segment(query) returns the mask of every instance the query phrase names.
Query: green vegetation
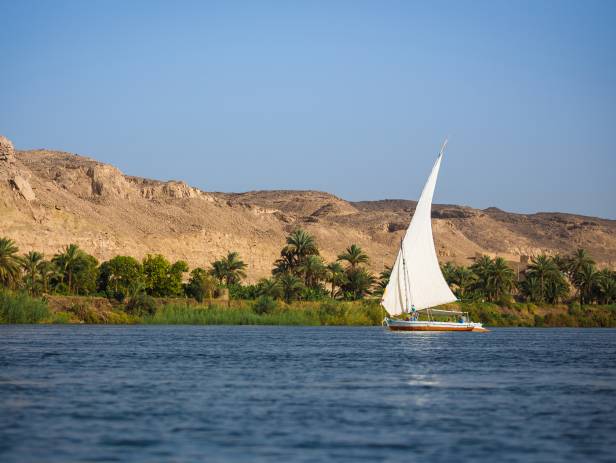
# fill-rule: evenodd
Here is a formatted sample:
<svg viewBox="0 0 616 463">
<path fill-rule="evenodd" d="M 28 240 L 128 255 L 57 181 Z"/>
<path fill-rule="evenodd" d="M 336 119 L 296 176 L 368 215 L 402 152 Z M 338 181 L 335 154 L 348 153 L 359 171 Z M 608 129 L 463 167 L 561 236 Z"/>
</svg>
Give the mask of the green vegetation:
<svg viewBox="0 0 616 463">
<path fill-rule="evenodd" d="M 252 305 L 252 309 L 256 314 L 260 315 L 272 313 L 276 310 L 278 306 L 276 301 L 270 296 L 260 296 Z"/>
<path fill-rule="evenodd" d="M 148 316 L 152 316 L 156 313 L 157 307 L 156 300 L 152 297 L 146 294 L 140 293 L 142 294 L 137 294 L 129 299 L 125 309 L 128 314 L 138 317 Z"/>
<path fill-rule="evenodd" d="M 184 261 L 178 261 L 172 264 L 167 259 L 158 253 L 157 255 L 147 255 L 143 262 L 143 272 L 145 287 L 145 291 L 148 295 L 156 297 L 162 297 L 179 296 L 183 294 L 183 289 L 182 284 L 183 274 L 189 271 L 188 264 Z"/>
<path fill-rule="evenodd" d="M 51 262 L 56 265 L 59 272 L 60 278 L 57 287 L 69 294 L 78 294 L 85 295 L 95 293 L 99 269 L 98 268 L 98 261 L 92 256 L 86 253 L 75 244 L 70 244 L 63 249 L 60 253 L 54 255 Z"/>
<path fill-rule="evenodd" d="M 231 308 L 223 308 L 218 306 L 192 308 L 185 306 L 172 305 L 164 307 L 157 312 L 154 317 L 145 320 L 145 323 L 158 324 L 186 324 L 209 325 L 318 325 L 317 321 L 304 311 L 282 310 L 272 313 L 258 314 L 249 307 Z"/>
<path fill-rule="evenodd" d="M 382 314 L 378 304 L 361 302 L 341 302 L 333 301 L 318 303 L 312 303 L 293 306 L 277 302 L 268 296 L 263 296 L 250 305 L 229 308 L 216 306 L 206 307 L 189 307 L 185 305 L 170 305 L 160 308 L 154 316 L 143 318 L 144 323 L 157 324 L 246 325 L 301 325 L 308 326 L 331 325 L 373 326 L 381 324 Z"/>
<path fill-rule="evenodd" d="M 351 300 L 359 300 L 371 295 L 376 279 L 364 266 L 370 261 L 368 257 L 358 245 L 352 244 L 342 253 L 338 256 L 337 261 L 326 264 L 321 257 L 315 238 L 307 232 L 298 228 L 287 237 L 286 244 L 281 251 L 280 257 L 274 264 L 272 275 L 274 279 L 278 281 L 280 288 L 280 297 L 288 303 L 295 300 L 326 300 L 330 299 Z"/>
<path fill-rule="evenodd" d="M 236 252 L 229 252 L 225 257 L 212 263 L 211 272 L 210 270 L 211 275 L 218 279 L 221 284 L 229 285 L 238 284 L 240 283 L 242 279 L 246 277 L 246 273 L 244 271 L 247 265 L 241 260 L 239 254 Z"/>
<path fill-rule="evenodd" d="M 14 242 L 7 238 L 0 238 L 0 284 L 5 287 L 11 288 L 18 285 L 20 273 L 21 259 L 18 255 L 18 249 Z"/>
<path fill-rule="evenodd" d="M 97 310 L 83 298 L 73 297 L 67 297 L 75 300 L 66 310 L 55 312 L 50 309 L 48 303 L 45 299 L 31 296 L 25 292 L 19 292 L 7 290 L 0 290 L 0 323 L 13 324 L 56 323 L 78 323 L 101 324 L 128 324 L 141 322 L 140 318 L 131 316 L 126 310 L 119 310 L 101 311 Z"/>
<path fill-rule="evenodd" d="M 33 297 L 24 292 L 0 291 L 0 323 L 33 323 L 146 324 L 254 325 L 359 326 L 380 326 L 384 312 L 375 300 L 351 301 L 338 301 L 334 300 L 287 303 L 278 301 L 268 296 L 262 296 L 254 301 L 235 301 L 231 307 L 215 305 L 196 306 L 185 303 L 168 303 L 142 293 L 128 300 L 126 304 L 110 310 L 98 310 L 84 297 L 71 296 L 63 298 L 73 302 L 63 310 L 55 312 L 50 310 L 45 300 Z M 532 327 L 616 327 L 616 305 L 587 305 L 582 307 L 576 302 L 566 305 L 547 306 L 528 303 L 512 303 L 506 306 L 483 302 L 467 302 L 449 305 L 469 312 L 472 318 L 492 327 L 511 327 L 515 326 Z"/>
<path fill-rule="evenodd" d="M 526 270 L 517 277 L 515 273 L 501 257 L 493 259 L 487 256 L 482 256 L 469 267 L 458 266 L 448 263 L 442 266 L 443 275 L 456 295 L 461 301 L 498 302 L 502 305 L 514 299 L 520 302 L 528 302 L 538 304 L 555 304 L 578 301 L 580 305 L 589 304 L 616 304 L 616 272 L 609 269 L 598 270 L 595 263 L 584 250 L 580 249 L 570 256 L 558 256 L 539 255 L 532 258 Z"/>
<path fill-rule="evenodd" d="M 131 256 L 117 256 L 107 261 L 102 263 L 99 269 L 98 282 L 98 290 L 104 293 L 109 297 L 113 297 L 120 301 L 124 300 L 127 295 L 133 293 L 137 288 L 141 288 L 145 286 L 145 278 L 142 264 Z"/>
<path fill-rule="evenodd" d="M 74 244 L 70 244 L 49 259 L 34 250 L 22 256 L 12 240 L 0 237 L 0 323 L 138 323 L 380 325 L 384 313 L 378 302 L 390 277 L 392 267 L 386 267 L 378 278 L 368 270 L 369 257 L 358 245 L 352 244 L 340 253 L 335 262 L 326 262 L 321 256 L 316 239 L 305 230 L 296 229 L 288 236 L 272 269 L 271 277 L 262 279 L 255 284 L 243 284 L 247 266 L 237 252 L 229 252 L 209 265 L 192 269 L 183 261 L 171 262 L 161 255 L 148 255 L 140 261 L 130 256 L 118 256 L 101 263 Z M 534 256 L 525 270 L 518 275 L 502 258 L 481 257 L 468 267 L 446 263 L 441 267 L 446 280 L 461 302 L 456 304 L 488 326 L 616 326 L 616 272 L 609 269 L 598 269 L 590 256 L 581 249 L 569 256 Z M 63 297 L 65 304 L 50 309 L 46 301 Z M 231 296 L 229 301 L 217 299 L 223 294 Z M 100 301 L 108 305 L 101 308 Z"/>
<path fill-rule="evenodd" d="M 469 312 L 472 318 L 492 327 L 616 327 L 616 305 L 602 306 L 586 306 L 582 308 L 575 302 L 568 305 L 543 306 L 530 303 L 516 303 L 503 307 L 488 303 L 470 303 L 462 304 L 462 309 Z"/>
<path fill-rule="evenodd" d="M 187 296 L 192 297 L 199 302 L 203 302 L 206 299 L 211 299 L 219 295 L 219 288 L 216 279 L 202 268 L 196 268 L 191 271 L 189 280 L 185 291 Z"/>
<path fill-rule="evenodd" d="M 31 297 L 25 293 L 13 293 L 6 291 L 0 293 L 0 323 L 20 324 L 31 323 L 40 323 L 50 318 L 51 314 L 46 304 L 43 300 Z"/>
</svg>

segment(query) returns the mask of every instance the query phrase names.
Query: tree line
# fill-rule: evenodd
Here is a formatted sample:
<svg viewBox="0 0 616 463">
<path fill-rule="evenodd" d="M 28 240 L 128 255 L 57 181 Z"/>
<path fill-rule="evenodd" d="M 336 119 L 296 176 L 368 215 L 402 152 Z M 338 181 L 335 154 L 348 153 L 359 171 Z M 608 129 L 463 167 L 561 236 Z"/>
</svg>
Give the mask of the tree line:
<svg viewBox="0 0 616 463">
<path fill-rule="evenodd" d="M 371 294 L 377 279 L 366 267 L 369 262 L 368 257 L 360 247 L 354 244 L 341 253 L 335 262 L 326 263 L 321 256 L 315 238 L 304 230 L 298 228 L 288 236 L 279 258 L 274 264 L 271 277 L 262 279 L 255 285 L 241 284 L 246 277 L 246 264 L 237 252 L 231 252 L 210 264 L 208 268 L 198 267 L 191 270 L 186 281 L 185 275 L 190 269 L 186 261 L 171 262 L 159 254 L 149 254 L 140 261 L 130 256 L 118 255 L 102 263 L 75 244 L 70 244 L 48 259 L 41 253 L 34 250 L 21 256 L 15 242 L 8 238 L 0 238 L 0 285 L 9 289 L 24 289 L 32 295 L 50 294 L 107 296 L 121 301 L 143 295 L 154 297 L 193 297 L 199 301 L 218 296 L 223 288 L 228 288 L 232 297 L 250 299 L 263 296 L 290 302 L 294 300 L 319 300 L 329 298 L 356 300 Z"/>
<path fill-rule="evenodd" d="M 264 297 L 284 300 L 288 302 L 295 300 L 319 300 L 328 299 L 355 300 L 362 299 L 372 294 L 377 280 L 374 274 L 367 269 L 369 262 L 368 255 L 356 244 L 351 245 L 338 255 L 336 260 L 328 263 L 322 258 L 315 237 L 302 229 L 296 229 L 286 239 L 286 243 L 280 252 L 280 256 L 274 263 L 270 278 L 264 278 L 254 285 L 233 285 L 229 287 L 232 296 L 245 299 Z"/>
<path fill-rule="evenodd" d="M 359 245 L 351 244 L 332 262 L 326 262 L 321 255 L 315 237 L 302 229 L 297 229 L 289 234 L 269 277 L 261 279 L 255 284 L 243 284 L 247 266 L 237 252 L 231 252 L 206 267 L 198 267 L 189 272 L 188 264 L 181 260 L 172 263 L 160 254 L 148 255 L 140 261 L 130 256 L 119 255 L 101 263 L 74 244 L 70 244 L 47 260 L 41 252 L 33 251 L 21 256 L 13 240 L 0 237 L 0 285 L 10 289 L 25 289 L 31 294 L 101 295 L 119 300 L 134 300 L 140 296 L 163 297 L 192 297 L 200 301 L 218 296 L 223 288 L 228 288 L 231 297 L 239 299 L 270 298 L 290 302 L 296 300 L 356 300 L 381 295 L 389 280 L 391 268 L 387 267 L 378 277 L 368 270 L 369 258 Z M 505 303 L 512 300 L 553 304 L 570 300 L 572 296 L 582 304 L 608 304 L 616 302 L 616 272 L 606 269 L 599 270 L 591 257 L 584 250 L 580 249 L 568 256 L 540 255 L 532 258 L 527 268 L 519 275 L 501 258 L 480 257 L 469 267 L 446 263 L 441 267 L 446 280 L 460 300 Z"/>
<path fill-rule="evenodd" d="M 503 258 L 480 257 L 469 267 L 455 265 L 449 262 L 441 266 L 444 277 L 458 298 L 465 301 L 484 301 L 502 303 L 512 299 L 526 302 L 555 304 L 576 299 L 582 304 L 610 304 L 616 302 L 616 272 L 606 268 L 601 270 L 597 268 L 596 263 L 585 250 L 579 249 L 570 255 L 565 256 L 561 255 L 550 256 L 544 254 L 532 257 L 529 264 L 523 272 L 518 275 Z"/>
</svg>

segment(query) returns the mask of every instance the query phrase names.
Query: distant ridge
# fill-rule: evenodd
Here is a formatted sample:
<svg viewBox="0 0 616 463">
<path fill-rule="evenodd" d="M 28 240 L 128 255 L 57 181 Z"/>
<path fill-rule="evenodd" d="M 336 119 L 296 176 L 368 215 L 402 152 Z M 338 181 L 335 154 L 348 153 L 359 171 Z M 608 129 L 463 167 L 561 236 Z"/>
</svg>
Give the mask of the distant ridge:
<svg viewBox="0 0 616 463">
<path fill-rule="evenodd" d="M 0 236 L 7 236 L 16 241 L 22 253 L 36 248 L 49 256 L 68 243 L 75 242 L 102 261 L 120 253 L 141 257 L 148 253 L 161 253 L 173 259 L 186 259 L 191 266 L 205 266 L 229 250 L 237 250 L 249 266 L 248 273 L 251 280 L 268 275 L 287 234 L 296 227 L 303 227 L 315 235 L 325 259 L 332 260 L 349 244 L 356 243 L 362 246 L 371 258 L 371 268 L 376 271 L 393 262 L 395 252 L 416 204 L 413 200 L 394 199 L 350 202 L 325 192 L 284 190 L 237 193 L 206 192 L 179 181 L 166 182 L 125 175 L 114 167 L 89 158 L 64 152 L 45 150 L 14 151 L 9 141 L 0 137 Z M 586 248 L 602 266 L 616 264 L 616 221 L 564 213 L 513 214 L 491 207 L 483 210 L 453 205 L 435 205 L 432 214 L 436 245 L 440 260 L 467 263 L 478 254 L 500 255 L 511 261 L 519 261 L 520 257 L 543 253 L 568 253 L 579 247 Z"/>
</svg>

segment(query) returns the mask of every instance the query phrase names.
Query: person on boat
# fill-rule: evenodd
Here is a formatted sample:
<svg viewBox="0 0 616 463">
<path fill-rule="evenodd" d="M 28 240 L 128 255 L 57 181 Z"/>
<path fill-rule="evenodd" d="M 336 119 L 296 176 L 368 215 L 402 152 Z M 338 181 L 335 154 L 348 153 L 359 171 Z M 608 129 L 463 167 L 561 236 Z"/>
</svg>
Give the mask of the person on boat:
<svg viewBox="0 0 616 463">
<path fill-rule="evenodd" d="M 414 305 L 412 305 L 411 308 L 411 320 L 413 321 L 417 321 L 418 317 L 418 314 Z"/>
</svg>

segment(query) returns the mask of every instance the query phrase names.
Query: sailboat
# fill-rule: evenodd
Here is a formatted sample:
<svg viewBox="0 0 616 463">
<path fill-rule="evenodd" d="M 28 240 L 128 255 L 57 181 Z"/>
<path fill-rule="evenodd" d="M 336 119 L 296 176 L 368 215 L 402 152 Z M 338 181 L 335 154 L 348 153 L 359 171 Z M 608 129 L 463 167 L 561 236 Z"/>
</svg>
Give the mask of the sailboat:
<svg viewBox="0 0 616 463">
<path fill-rule="evenodd" d="M 445 140 L 422 192 L 410 224 L 400 245 L 395 263 L 392 269 L 390 279 L 385 289 L 381 303 L 389 315 L 383 322 L 390 330 L 405 331 L 487 331 L 480 323 L 472 322 L 467 312 L 434 308 L 457 300 L 446 282 L 439 265 L 433 240 L 431 220 L 431 206 L 437 178 L 447 140 Z M 392 318 L 399 315 L 402 318 Z"/>
</svg>

